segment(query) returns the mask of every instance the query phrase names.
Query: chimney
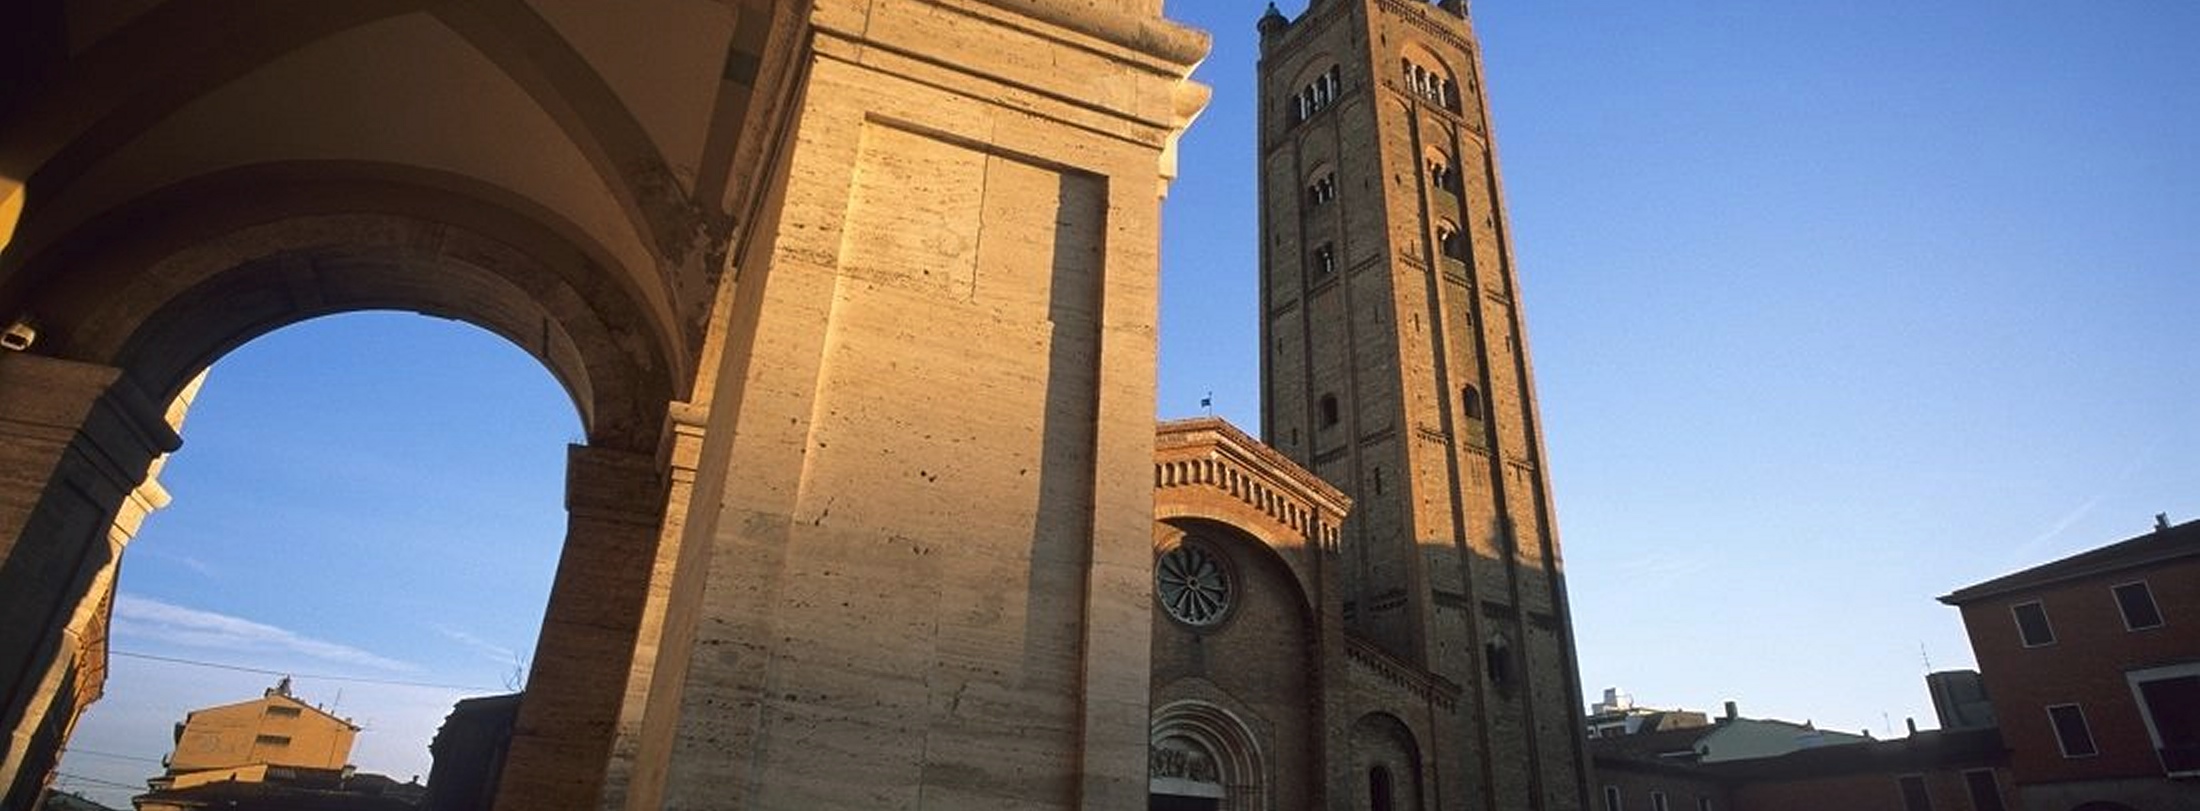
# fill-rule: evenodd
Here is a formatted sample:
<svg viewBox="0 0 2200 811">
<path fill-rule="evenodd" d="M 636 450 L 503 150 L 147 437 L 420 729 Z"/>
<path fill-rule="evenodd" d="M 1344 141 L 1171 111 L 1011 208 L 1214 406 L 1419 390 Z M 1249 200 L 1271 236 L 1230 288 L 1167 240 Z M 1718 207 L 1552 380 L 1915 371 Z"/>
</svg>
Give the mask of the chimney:
<svg viewBox="0 0 2200 811">
<path fill-rule="evenodd" d="M 1723 721 L 1732 721 L 1738 719 L 1738 706 L 1736 701 L 1729 700 L 1724 702 L 1724 710 Z"/>
<path fill-rule="evenodd" d="M 1906 717 L 1906 724 L 1909 736 L 1914 736 L 1918 734 L 1918 728 L 1914 717 Z"/>
<path fill-rule="evenodd" d="M 2172 528 L 2166 513 L 2158 513 L 2155 517 L 2155 531 L 2165 531 Z"/>
</svg>

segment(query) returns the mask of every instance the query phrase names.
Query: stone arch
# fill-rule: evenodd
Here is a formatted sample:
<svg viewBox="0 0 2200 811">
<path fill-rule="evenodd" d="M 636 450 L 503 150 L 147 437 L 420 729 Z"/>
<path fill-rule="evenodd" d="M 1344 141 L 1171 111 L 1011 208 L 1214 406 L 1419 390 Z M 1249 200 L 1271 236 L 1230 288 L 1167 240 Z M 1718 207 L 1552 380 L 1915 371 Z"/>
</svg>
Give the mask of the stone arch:
<svg viewBox="0 0 2200 811">
<path fill-rule="evenodd" d="M 51 327 L 41 334 L 39 352 L 120 368 L 147 396 L 163 403 L 215 358 L 261 333 L 319 315 L 370 309 L 403 309 L 463 320 L 500 335 L 542 360 L 573 397 L 592 445 L 653 450 L 665 405 L 689 373 L 673 326 L 648 317 L 628 274 L 576 229 L 547 212 L 463 178 L 401 167 L 343 162 L 305 162 L 247 167 L 185 182 L 88 224 L 50 249 L 28 258 L 16 278 L 32 280 L 12 298 Z"/>
<path fill-rule="evenodd" d="M 81 617 L 111 582 L 154 461 L 179 445 L 163 414 L 169 402 L 218 357 L 259 335 L 312 317 L 359 310 L 402 309 L 465 321 L 504 337 L 539 359 L 566 388 L 583 420 L 588 442 L 567 452 L 567 534 L 536 649 L 539 667 L 532 673 L 507 762 L 502 807 L 538 807 L 555 797 L 598 790 L 633 680 L 647 678 L 646 666 L 634 661 L 654 573 L 668 477 L 656 452 L 674 393 L 686 383 L 673 328 L 652 321 L 631 292 L 631 277 L 571 227 L 519 202 L 416 169 L 315 165 L 259 165 L 181 185 L 100 218 L 15 267 L 11 300 L 46 323 L 30 351 L 0 353 L 1 466 L 21 472 L 0 489 L 0 615 L 37 618 L 0 630 L 0 649 L 24 653 L 22 664 L 0 671 L 0 734 L 8 735 L 0 792 L 20 789 L 66 733 L 75 709 L 61 696 L 76 683 Z"/>
<path fill-rule="evenodd" d="M 1156 558 L 1172 551 L 1187 537 L 1196 537 L 1234 559 L 1231 565 L 1240 583 L 1247 582 L 1245 575 L 1268 569 L 1291 590 L 1289 596 L 1301 621 L 1310 629 L 1319 623 L 1316 608 L 1311 597 L 1314 590 L 1310 575 L 1272 545 L 1272 541 L 1252 532 L 1231 517 L 1189 512 L 1164 517 L 1158 522 L 1154 545 Z M 1241 520 L 1251 516 L 1233 516 Z"/>
<path fill-rule="evenodd" d="M 1423 807 L 1423 783 L 1420 751 L 1416 737 L 1408 725 L 1395 716 L 1384 712 L 1372 712 L 1359 717 L 1352 726 L 1348 741 L 1354 784 L 1345 794 L 1352 799 L 1350 807 L 1362 811 L 1376 811 L 1377 800 L 1384 800 L 1393 811 L 1415 811 Z"/>
<path fill-rule="evenodd" d="M 1189 699 L 1170 703 L 1153 711 L 1149 744 L 1149 793 L 1157 796 L 1191 798 L 1214 801 L 1208 806 L 1222 811 L 1264 811 L 1272 805 L 1267 793 L 1267 761 L 1248 726 L 1232 712 L 1211 702 Z"/>
<path fill-rule="evenodd" d="M 231 17 L 167 4 L 123 24 L 99 39 L 78 60 L 82 67 L 31 86 L 20 101 L 21 119 L 66 122 L 58 126 L 0 127 L 0 183 L 15 184 L 48 196 L 72 186 L 123 146 L 226 85 L 272 63 L 349 32 L 409 15 L 423 15 L 461 38 L 533 99 L 589 164 L 635 232 L 680 271 L 656 280 L 669 294 L 686 298 L 686 318 L 697 319 L 708 300 L 696 276 L 718 257 L 689 256 L 725 235 L 727 218 L 683 199 L 676 173 L 605 79 L 526 3 L 491 3 L 456 7 L 413 0 L 381 0 L 376 2 L 259 7 L 248 35 L 241 35 Z M 0 186 L 0 204 L 21 208 L 20 196 Z M 777 0 L 748 0 L 744 5 L 773 10 Z"/>
<path fill-rule="evenodd" d="M 1398 82 L 1400 89 L 1409 95 L 1422 98 L 1454 112 L 1459 110 L 1461 94 L 1459 71 L 1432 49 L 1415 42 L 1409 42 L 1400 47 Z"/>
</svg>

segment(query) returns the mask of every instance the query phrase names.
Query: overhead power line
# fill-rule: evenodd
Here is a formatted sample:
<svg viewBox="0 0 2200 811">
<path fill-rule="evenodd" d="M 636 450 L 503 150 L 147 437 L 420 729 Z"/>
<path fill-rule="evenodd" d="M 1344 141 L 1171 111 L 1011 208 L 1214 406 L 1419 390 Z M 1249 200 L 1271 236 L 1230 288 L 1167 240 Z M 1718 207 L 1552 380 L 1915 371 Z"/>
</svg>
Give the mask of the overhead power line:
<svg viewBox="0 0 2200 811">
<path fill-rule="evenodd" d="M 162 760 L 158 758 L 128 755 L 76 748 L 67 748 L 64 752 L 74 754 L 144 762 L 158 764 L 162 764 Z"/>
<path fill-rule="evenodd" d="M 300 673 L 201 660 L 156 655 L 137 652 L 110 649 L 108 654 L 115 656 L 234 671 L 277 676 L 286 676 L 298 679 L 321 680 L 401 686 L 476 691 L 497 692 L 501 689 L 477 685 L 466 685 L 398 680 L 367 677 Z"/>
<path fill-rule="evenodd" d="M 57 777 L 83 783 L 123 789 L 142 790 L 146 787 L 142 784 L 131 784 L 74 774 L 66 772 L 54 772 Z"/>
</svg>

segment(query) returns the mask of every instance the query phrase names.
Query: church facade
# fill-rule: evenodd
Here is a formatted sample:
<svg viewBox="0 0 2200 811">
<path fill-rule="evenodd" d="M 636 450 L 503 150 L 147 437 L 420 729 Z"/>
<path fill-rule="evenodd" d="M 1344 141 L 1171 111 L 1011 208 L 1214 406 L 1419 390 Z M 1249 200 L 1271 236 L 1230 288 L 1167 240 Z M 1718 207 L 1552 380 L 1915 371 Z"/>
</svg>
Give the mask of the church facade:
<svg viewBox="0 0 2200 811">
<path fill-rule="evenodd" d="M 465 320 L 535 354 L 572 395 L 587 434 L 568 454 L 567 532 L 497 808 L 1577 808 L 1581 768 L 1563 595 L 1469 32 L 1459 3 L 1318 0 L 1298 22 L 1265 18 L 1263 345 L 1267 393 L 1263 444 L 1216 423 L 1153 427 L 1158 205 L 1174 172 L 1174 143 L 1207 98 L 1189 78 L 1207 38 L 1162 19 L 1162 0 L 402 0 L 329 4 L 42 1 L 0 10 L 0 288 L 0 617 L 0 808 L 27 805 L 101 679 L 116 568 L 141 520 L 167 500 L 157 478 L 200 374 L 226 352 L 272 329 L 338 311 L 402 309 Z M 1326 192 L 1303 186 L 1315 132 L 1340 133 Z M 1419 195 L 1420 159 L 1450 156 L 1456 193 Z M 1317 198 L 1349 202 L 1356 218 L 1321 224 Z"/>
</svg>

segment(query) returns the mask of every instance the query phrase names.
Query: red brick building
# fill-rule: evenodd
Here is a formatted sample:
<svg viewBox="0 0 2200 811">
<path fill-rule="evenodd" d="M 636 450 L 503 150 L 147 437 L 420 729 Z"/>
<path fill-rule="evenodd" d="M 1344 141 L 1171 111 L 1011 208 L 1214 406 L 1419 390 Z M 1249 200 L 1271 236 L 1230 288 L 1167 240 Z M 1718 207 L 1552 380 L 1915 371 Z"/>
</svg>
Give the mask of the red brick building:
<svg viewBox="0 0 2200 811">
<path fill-rule="evenodd" d="M 2200 521 L 2170 527 L 2165 520 L 2153 532 L 1962 589 L 1940 599 L 1960 609 L 2003 736 L 2012 751 L 2011 768 L 2025 807 L 2033 811 L 2103 811 L 2200 808 Z"/>
</svg>

